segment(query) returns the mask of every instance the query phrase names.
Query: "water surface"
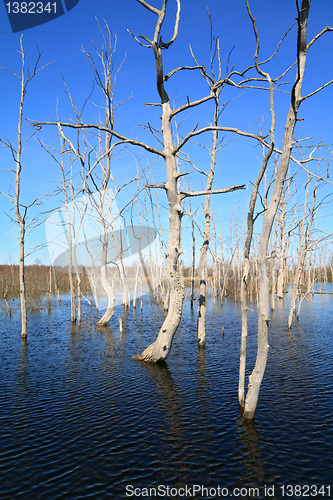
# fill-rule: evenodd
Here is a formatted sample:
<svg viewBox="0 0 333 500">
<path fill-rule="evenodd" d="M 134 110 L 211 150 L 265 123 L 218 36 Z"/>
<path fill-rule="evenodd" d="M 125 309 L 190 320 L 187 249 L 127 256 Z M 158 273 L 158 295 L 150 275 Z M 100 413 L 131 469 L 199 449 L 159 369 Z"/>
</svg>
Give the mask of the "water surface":
<svg viewBox="0 0 333 500">
<path fill-rule="evenodd" d="M 304 302 L 299 323 L 295 323 L 291 332 L 286 328 L 287 312 L 279 303 L 271 319 L 269 359 L 256 414 L 255 425 L 245 425 L 238 413 L 237 389 L 240 330 L 240 308 L 228 299 L 222 307 L 210 305 L 207 317 L 206 350 L 198 350 L 195 331 L 196 315 L 187 308 L 166 364 L 161 366 L 144 365 L 131 360 L 132 355 L 139 353 L 154 339 L 164 317 L 163 311 L 148 299 L 142 310 L 123 312 L 123 334 L 119 332 L 118 317 L 123 311 L 119 307 L 108 328 L 96 329 L 94 311 L 84 304 L 84 320 L 81 328 L 71 327 L 69 305 L 65 299 L 49 313 L 45 310 L 29 316 L 28 341 L 21 341 L 19 316 L 15 314 L 10 318 L 5 314 L 0 315 L 0 369 L 1 385 L 0 408 L 0 498 L 49 499 L 67 498 L 126 498 L 126 488 L 146 488 L 163 485 L 175 488 L 197 485 L 213 488 L 259 488 L 259 497 L 251 494 L 240 498 L 264 498 L 264 488 L 275 486 L 273 498 L 283 498 L 280 486 L 312 484 L 328 486 L 332 479 L 333 461 L 331 449 L 333 434 L 332 410 L 333 396 L 332 302 L 316 295 L 317 304 Z M 256 328 L 255 306 L 249 313 L 249 339 L 248 374 L 255 362 Z M 165 498 L 182 498 L 175 495 Z"/>
</svg>

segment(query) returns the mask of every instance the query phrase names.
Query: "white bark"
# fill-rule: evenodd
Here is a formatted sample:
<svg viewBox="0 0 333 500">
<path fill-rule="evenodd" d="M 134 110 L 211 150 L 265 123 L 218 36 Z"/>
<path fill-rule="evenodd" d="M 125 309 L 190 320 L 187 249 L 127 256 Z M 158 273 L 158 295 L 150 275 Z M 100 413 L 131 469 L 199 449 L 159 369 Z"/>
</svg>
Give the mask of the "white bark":
<svg viewBox="0 0 333 500">
<path fill-rule="evenodd" d="M 272 195 L 268 207 L 264 214 L 263 225 L 258 244 L 259 299 L 258 330 L 258 339 L 257 356 L 255 366 L 249 379 L 249 385 L 245 403 L 244 414 L 244 419 L 253 419 L 254 417 L 259 395 L 260 388 L 266 366 L 269 346 L 268 341 L 268 330 L 270 318 L 269 309 L 269 283 L 267 269 L 267 253 L 268 245 L 273 223 L 281 197 L 284 181 L 286 177 L 289 165 L 293 142 L 293 135 L 297 119 L 298 110 L 301 102 L 301 92 L 305 69 L 305 65 L 307 53 L 307 24 L 310 4 L 310 0 L 303 0 L 301 9 L 298 14 L 298 35 L 297 58 L 298 58 L 296 79 L 292 90 L 291 101 L 284 132 L 283 145 L 279 168 L 277 172 Z"/>
<path fill-rule="evenodd" d="M 20 206 L 20 192 L 21 172 L 22 164 L 21 166 L 22 144 L 22 130 L 23 108 L 25 94 L 26 90 L 25 73 L 25 59 L 22 42 L 22 36 L 20 42 L 22 60 L 21 87 L 21 92 L 19 109 L 18 132 L 18 146 L 16 158 L 16 172 L 14 205 L 16 218 L 20 228 L 19 245 L 19 276 L 20 296 L 21 318 L 21 333 L 22 337 L 27 337 L 27 310 L 26 297 L 25 274 L 25 253 L 24 251 L 25 243 L 26 209 L 22 217 Z"/>
<path fill-rule="evenodd" d="M 171 132 L 171 115 L 172 111 L 164 87 L 159 91 L 163 104 L 162 129 L 164 144 L 164 155 L 167 174 L 166 191 L 169 204 L 169 226 L 168 243 L 165 261 L 165 277 L 170 295 L 168 312 L 155 342 L 146 348 L 141 355 L 134 355 L 133 359 L 148 362 L 153 362 L 164 361 L 168 355 L 170 351 L 173 338 L 179 325 L 182 313 L 184 300 L 184 287 L 179 264 L 179 259 L 181 252 L 181 225 L 182 217 L 181 198 L 177 188 L 177 171 Z M 160 54 L 160 50 L 157 46 L 154 50 L 157 67 L 163 63 Z"/>
<path fill-rule="evenodd" d="M 162 103 L 162 118 L 163 152 L 166 168 L 167 178 L 165 188 L 169 205 L 169 229 L 167 250 L 165 258 L 165 271 L 164 275 L 167 282 L 169 294 L 169 306 L 167 314 L 156 340 L 139 355 L 135 355 L 132 359 L 148 362 L 164 361 L 170 352 L 172 341 L 181 320 L 185 295 L 183 281 L 180 269 L 179 260 L 181 253 L 181 228 L 183 211 L 181 205 L 182 198 L 178 190 L 178 177 L 174 145 L 172 140 L 171 121 L 173 114 L 168 96 L 164 87 L 164 77 L 162 55 L 161 49 L 166 48 L 176 39 L 178 29 L 180 6 L 180 1 L 176 0 L 178 8 L 174 28 L 174 35 L 168 44 L 163 44 L 160 37 L 161 28 L 164 20 L 167 0 L 164 0 L 161 11 L 156 11 L 158 15 L 153 41 L 148 41 L 154 52 L 156 66 L 157 88 Z M 140 1 L 147 9 L 153 10 L 149 5 Z"/>
<path fill-rule="evenodd" d="M 309 212 L 307 224 L 305 229 L 307 210 L 308 212 L 308 195 L 310 184 L 310 179 L 308 176 L 308 182 L 306 188 L 304 201 L 303 216 L 300 231 L 299 247 L 298 252 L 298 257 L 294 273 L 291 296 L 291 300 L 288 318 L 288 328 L 291 328 L 293 316 L 296 313 L 297 301 L 300 294 L 301 279 L 304 272 L 304 266 L 306 257 L 309 250 L 309 242 L 312 226 L 314 221 L 315 213 L 316 198 L 319 179 L 317 179 L 313 195 L 312 206 Z"/>
<path fill-rule="evenodd" d="M 279 258 L 279 263 L 277 281 L 277 296 L 279 299 L 283 299 L 286 279 L 286 257 L 287 259 L 286 248 L 285 236 L 286 230 L 286 211 L 284 203 L 280 203 L 280 212 L 278 220 L 278 225 L 280 233 Z"/>
<path fill-rule="evenodd" d="M 197 324 L 198 334 L 198 346 L 205 346 L 205 323 L 207 304 L 206 306 L 207 282 L 207 254 L 210 236 L 210 194 L 205 194 L 204 211 L 204 229 L 203 242 L 200 253 L 198 272 L 200 283 L 198 303 L 198 320 Z M 214 178 L 217 147 L 217 142 L 218 132 L 214 129 L 211 150 L 211 155 L 210 170 L 207 177 L 206 188 L 207 192 L 211 191 Z M 215 102 L 214 125 L 217 125 L 219 112 L 219 101 L 217 95 Z"/>
<path fill-rule="evenodd" d="M 113 286 L 110 282 L 107 273 L 107 261 L 108 237 L 107 226 L 104 220 L 103 222 L 103 241 L 101 259 L 101 267 L 100 269 L 102 286 L 107 296 L 108 302 L 106 311 L 100 319 L 96 324 L 98 326 L 106 326 L 110 320 L 113 316 L 115 311 L 115 298 Z"/>
<path fill-rule="evenodd" d="M 244 257 L 243 270 L 240 287 L 242 325 L 241 336 L 240 361 L 239 374 L 238 399 L 241 410 L 244 408 L 245 382 L 246 358 L 248 328 L 247 317 L 247 291 L 249 278 L 250 262 L 250 254 L 253 237 L 255 219 L 254 212 L 257 200 L 260 185 L 266 172 L 267 166 L 274 149 L 275 139 L 275 121 L 274 98 L 272 81 L 269 74 L 262 71 L 259 66 L 258 62 L 259 48 L 259 37 L 257 31 L 255 20 L 252 16 L 247 0 L 247 6 L 249 15 L 252 21 L 254 31 L 256 39 L 255 64 L 257 72 L 267 80 L 269 86 L 270 110 L 271 119 L 270 136 L 270 145 L 266 154 L 263 153 L 263 160 L 261 169 L 257 178 L 253 186 L 247 218 L 247 232 L 244 247 Z M 267 190 L 264 191 L 266 196 Z"/>
</svg>

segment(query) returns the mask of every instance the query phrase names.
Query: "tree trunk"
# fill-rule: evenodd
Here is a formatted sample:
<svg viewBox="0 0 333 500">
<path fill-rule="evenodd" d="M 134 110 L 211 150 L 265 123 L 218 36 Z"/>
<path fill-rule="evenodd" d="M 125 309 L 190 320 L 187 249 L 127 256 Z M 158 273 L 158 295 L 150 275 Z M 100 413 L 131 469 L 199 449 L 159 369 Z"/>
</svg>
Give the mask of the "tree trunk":
<svg viewBox="0 0 333 500">
<path fill-rule="evenodd" d="M 168 44 L 163 44 L 159 34 L 165 17 L 166 1 L 164 1 L 162 10 L 158 12 L 158 18 L 153 39 L 150 43 L 154 53 L 156 66 L 156 76 L 157 90 L 161 99 L 162 111 L 163 156 L 165 161 L 167 177 L 165 187 L 169 205 L 169 229 L 167 250 L 165 260 L 165 270 L 164 277 L 168 285 L 169 299 L 169 306 L 167 314 L 156 340 L 139 355 L 135 355 L 132 359 L 148 362 L 158 362 L 166 359 L 170 351 L 173 338 L 179 326 L 182 314 L 185 295 L 183 281 L 180 269 L 179 260 L 181 253 L 182 210 L 181 203 L 182 198 L 178 191 L 178 176 L 176 160 L 176 151 L 173 145 L 171 126 L 172 112 L 169 97 L 164 87 L 164 78 L 162 54 L 162 47 L 167 48 L 175 39 L 177 35 L 180 9 L 180 2 L 177 1 L 177 12 L 174 32 L 174 36 Z M 151 10 L 153 8 L 145 6 Z"/>
<path fill-rule="evenodd" d="M 280 205 L 280 213 L 278 222 L 280 231 L 280 237 L 279 260 L 279 264 L 277 280 L 277 296 L 279 299 L 283 299 L 284 295 L 285 282 L 286 264 L 285 236 L 285 229 L 286 231 L 285 225 L 286 221 L 285 220 L 285 207 L 284 203 Z"/>
<path fill-rule="evenodd" d="M 177 174 L 175 156 L 173 153 L 173 148 L 171 132 L 171 122 L 172 111 L 168 99 L 163 105 L 162 127 L 167 175 L 166 190 L 169 206 L 169 226 L 168 243 L 165 261 L 165 277 L 170 295 L 168 313 L 159 332 L 157 339 L 140 354 L 133 356 L 133 360 L 138 360 L 146 362 L 157 362 L 164 361 L 168 355 L 170 351 L 173 338 L 180 323 L 183 309 L 184 297 L 184 287 L 179 264 L 179 259 L 181 252 L 181 239 L 182 209 L 180 203 L 181 199 L 177 189 Z"/>
<path fill-rule="evenodd" d="M 76 303 L 75 286 L 73 276 L 73 255 L 72 232 L 72 225 L 69 217 L 67 196 L 66 185 L 64 189 L 66 204 L 67 225 L 68 229 L 68 253 L 69 257 L 68 264 L 68 272 L 70 289 L 71 307 L 71 322 L 74 323 L 76 322 Z"/>
<path fill-rule="evenodd" d="M 192 233 L 191 231 L 192 239 L 192 256 L 191 277 L 191 285 L 190 300 L 190 304 L 191 310 L 193 310 L 194 298 L 194 292 L 195 270 L 195 263 L 196 243 L 195 236 L 194 223 L 191 205 L 191 200 L 189 197 L 189 205 L 190 217 L 191 225 Z"/>
<path fill-rule="evenodd" d="M 199 267 L 198 271 L 200 282 L 198 309 L 198 322 L 197 326 L 198 330 L 198 346 L 205 346 L 205 327 L 206 307 L 207 279 L 207 254 L 210 236 L 210 194 L 205 194 L 204 213 L 204 230 L 203 243 L 200 252 Z M 217 149 L 217 142 L 218 132 L 214 129 L 213 136 L 211 154 L 211 159 L 210 170 L 207 178 L 206 191 L 211 191 L 214 177 L 215 165 Z M 218 122 L 218 114 L 219 110 L 218 105 L 218 97 L 215 101 L 214 125 L 217 126 Z"/>
<path fill-rule="evenodd" d="M 103 231 L 103 242 L 101 258 L 101 280 L 103 288 L 107 296 L 108 302 L 107 308 L 104 314 L 96 324 L 96 326 L 106 326 L 114 314 L 115 312 L 115 298 L 113 286 L 109 282 L 107 274 L 107 260 L 108 240 L 108 236 L 107 227 L 105 219 L 102 219 Z"/>
<path fill-rule="evenodd" d="M 247 233 L 244 248 L 244 255 L 243 272 L 240 287 L 241 311 L 242 326 L 241 337 L 240 362 L 239 373 L 239 381 L 238 394 L 239 404 L 242 409 L 244 407 L 245 383 L 246 356 L 248 328 L 247 319 L 247 294 L 249 277 L 250 263 L 250 254 L 254 228 L 254 212 L 258 195 L 259 188 L 273 150 L 273 142 L 271 147 L 263 159 L 263 163 L 259 174 L 253 186 L 247 218 Z"/>
<path fill-rule="evenodd" d="M 261 383 L 263 378 L 266 366 L 269 346 L 268 344 L 269 310 L 269 283 L 267 269 L 267 253 L 268 245 L 273 223 L 281 197 L 284 182 L 287 174 L 293 143 L 293 136 L 296 123 L 298 110 L 301 102 L 301 91 L 304 75 L 307 52 L 307 23 L 310 4 L 310 0 L 303 0 L 301 9 L 298 14 L 298 43 L 297 52 L 298 60 L 296 80 L 292 90 L 291 101 L 284 132 L 283 147 L 280 161 L 280 165 L 277 172 L 272 196 L 267 209 L 264 214 L 263 227 L 260 235 L 258 247 L 259 299 L 258 332 L 258 337 L 257 356 L 255 366 L 249 379 L 249 385 L 245 403 L 244 414 L 244 418 L 253 420 L 257 404 Z"/>
<path fill-rule="evenodd" d="M 20 296 L 21 314 L 21 334 L 23 338 L 27 337 L 27 311 L 26 298 L 25 275 L 24 250 L 25 240 L 25 223 L 24 219 L 21 219 L 20 224 L 20 248 L 19 255 L 20 253 L 19 262 L 20 262 L 19 269 Z"/>
<path fill-rule="evenodd" d="M 303 217 L 300 230 L 300 238 L 299 243 L 298 258 L 294 274 L 290 307 L 288 318 L 288 327 L 290 330 L 292 323 L 292 318 L 296 312 L 297 302 L 300 292 L 301 279 L 304 272 L 304 267 L 306 256 L 308 251 L 310 235 L 315 213 L 316 195 L 318 186 L 319 176 L 317 179 L 313 195 L 312 206 L 310 210 L 309 218 L 305 232 L 304 232 L 306 216 L 308 209 L 308 195 L 310 183 L 310 177 L 308 174 L 308 181 L 306 189 L 304 202 Z"/>
<path fill-rule="evenodd" d="M 18 147 L 16 159 L 16 173 L 15 194 L 14 203 L 16 218 L 20 228 L 19 247 L 19 272 L 20 294 L 21 316 L 21 334 L 23 338 L 27 337 L 27 311 L 26 298 L 25 275 L 25 254 L 24 256 L 26 211 L 25 209 L 23 217 L 20 211 L 20 191 L 21 169 L 22 141 L 22 128 L 23 110 L 24 98 L 26 90 L 25 77 L 25 61 L 22 43 L 22 37 L 20 38 L 22 61 L 21 92 L 21 96 L 19 110 L 18 133 Z"/>
<path fill-rule="evenodd" d="M 277 243 L 278 229 L 278 225 L 276 224 L 275 230 L 275 234 L 273 250 L 271 254 L 271 310 L 274 311 L 275 309 L 275 305 L 276 283 L 276 263 Z"/>
</svg>

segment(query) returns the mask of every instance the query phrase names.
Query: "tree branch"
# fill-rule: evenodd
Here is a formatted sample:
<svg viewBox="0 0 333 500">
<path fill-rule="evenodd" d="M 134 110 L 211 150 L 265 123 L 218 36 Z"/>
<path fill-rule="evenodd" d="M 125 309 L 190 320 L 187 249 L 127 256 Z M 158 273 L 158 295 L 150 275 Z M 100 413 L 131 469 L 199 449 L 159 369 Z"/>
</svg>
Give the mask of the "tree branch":
<svg viewBox="0 0 333 500">
<path fill-rule="evenodd" d="M 162 42 L 162 37 L 160 37 L 160 47 L 162 48 L 166 48 L 166 49 L 176 40 L 178 32 L 180 16 L 180 12 L 181 8 L 180 0 L 176 0 L 177 2 L 177 7 L 176 18 L 174 26 L 174 32 L 172 37 L 169 42 L 166 43 Z M 163 8 L 167 7 L 166 6 L 166 1 L 163 5 Z"/>
<path fill-rule="evenodd" d="M 204 195 L 219 194 L 226 193 L 241 189 L 245 189 L 247 187 L 244 185 L 236 185 L 238 186 L 233 186 L 229 188 L 220 189 L 214 190 L 196 191 L 192 192 L 185 192 L 181 191 L 180 194 L 181 199 L 185 199 L 187 197 L 199 196 Z"/>
<path fill-rule="evenodd" d="M 325 33 L 329 31 L 333 31 L 333 28 L 326 26 L 323 30 L 314 37 L 307 45 L 307 50 L 311 47 L 313 43 L 317 40 Z"/>
<path fill-rule="evenodd" d="M 323 89 L 327 87 L 328 86 L 333 83 L 333 80 L 331 80 L 314 91 L 309 94 L 305 96 L 300 98 L 300 100 L 301 102 L 305 100 L 319 92 Z"/>
<path fill-rule="evenodd" d="M 189 102 L 171 111 L 171 117 L 173 117 L 177 114 L 185 110 L 201 104 L 215 97 L 213 93 L 210 94 L 210 95 L 193 102 Z"/>
<path fill-rule="evenodd" d="M 164 81 L 166 81 L 174 74 L 180 71 L 185 70 L 192 70 L 199 69 L 203 70 L 203 66 L 202 66 L 196 65 L 198 66 L 185 66 L 179 67 L 173 70 L 166 75 L 164 77 Z"/>
<path fill-rule="evenodd" d="M 105 126 L 94 124 L 77 124 L 65 122 L 38 122 L 31 120 L 27 120 L 35 127 L 41 127 L 45 125 L 49 125 L 65 127 L 77 129 L 96 129 L 100 131 L 104 131 L 115 137 L 119 139 L 124 143 L 126 143 L 134 145 L 139 146 L 151 153 L 164 157 L 164 152 L 159 150 L 144 143 L 143 142 L 128 138 L 112 130 Z"/>
<path fill-rule="evenodd" d="M 127 31 L 141 46 L 142 46 L 146 48 L 150 48 L 151 46 L 151 41 L 146 39 L 146 41 L 149 41 L 149 45 L 143 44 L 128 28 Z"/>
<path fill-rule="evenodd" d="M 178 152 L 185 144 L 190 139 L 205 132 L 214 130 L 228 132 L 232 132 L 245 137 L 249 137 L 257 140 L 266 147 L 270 147 L 269 143 L 265 142 L 265 137 L 257 136 L 259 135 L 248 133 L 250 132 L 245 132 L 233 127 L 212 126 L 208 126 L 201 129 L 197 131 L 193 131 L 188 134 L 178 145 L 174 150 L 174 154 Z"/>
<path fill-rule="evenodd" d="M 158 15 L 160 15 L 161 11 L 147 3 L 145 0 L 136 0 L 147 9 L 154 13 Z"/>
</svg>

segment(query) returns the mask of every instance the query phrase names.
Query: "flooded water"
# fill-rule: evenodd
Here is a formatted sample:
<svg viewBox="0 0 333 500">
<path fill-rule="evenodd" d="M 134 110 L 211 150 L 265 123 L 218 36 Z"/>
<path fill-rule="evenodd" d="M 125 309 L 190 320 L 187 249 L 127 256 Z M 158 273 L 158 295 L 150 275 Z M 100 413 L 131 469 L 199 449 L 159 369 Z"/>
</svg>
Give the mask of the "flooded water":
<svg viewBox="0 0 333 500">
<path fill-rule="evenodd" d="M 94 314 L 87 304 L 84 308 L 85 319 L 81 328 L 72 328 L 69 321 L 69 306 L 66 300 L 52 310 L 33 313 L 29 319 L 29 334 L 27 342 L 21 342 L 19 316 L 0 315 L 0 373 L 1 385 L 0 408 L 0 498 L 46 499 L 107 498 L 116 499 L 145 497 L 190 498 L 303 498 L 314 495 L 316 485 L 320 498 L 332 498 L 333 456 L 332 452 L 333 432 L 333 326 L 332 303 L 327 296 L 315 295 L 316 303 L 304 303 L 299 324 L 295 323 L 290 333 L 286 327 L 287 313 L 279 303 L 271 319 L 269 359 L 254 424 L 245 425 L 238 413 L 237 386 L 241 319 L 239 305 L 227 300 L 223 307 L 211 305 L 207 317 L 206 350 L 197 351 L 195 315 L 187 308 L 166 364 L 161 366 L 147 366 L 131 360 L 132 355 L 139 353 L 154 339 L 164 317 L 163 311 L 148 301 L 143 311 L 123 313 L 123 333 L 119 334 L 118 317 L 123 311 L 119 308 L 108 329 L 97 329 L 94 325 Z M 249 313 L 249 374 L 255 359 L 256 329 L 255 305 Z"/>
</svg>

